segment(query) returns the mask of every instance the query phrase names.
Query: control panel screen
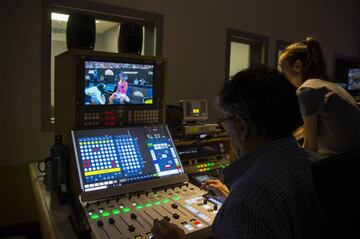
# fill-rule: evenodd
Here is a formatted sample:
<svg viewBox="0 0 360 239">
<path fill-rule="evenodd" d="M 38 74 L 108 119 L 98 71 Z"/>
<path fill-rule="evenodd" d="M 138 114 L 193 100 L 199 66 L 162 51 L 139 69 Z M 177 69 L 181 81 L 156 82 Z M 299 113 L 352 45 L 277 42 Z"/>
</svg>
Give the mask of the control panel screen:
<svg viewBox="0 0 360 239">
<path fill-rule="evenodd" d="M 143 105 L 144 104 L 153 104 L 153 81 L 154 65 L 150 64 L 124 63 L 114 62 L 92 61 L 84 61 L 85 67 L 85 76 L 84 105 L 108 105 L 131 104 Z"/>
<path fill-rule="evenodd" d="M 72 131 L 72 136 L 80 181 L 81 189 L 86 192 L 100 190 L 112 187 L 116 187 L 136 182 L 149 180 L 177 175 L 184 174 L 184 171 L 169 132 L 167 126 L 163 125 L 148 126 L 125 128 L 119 128 L 88 130 L 82 130 Z"/>
</svg>

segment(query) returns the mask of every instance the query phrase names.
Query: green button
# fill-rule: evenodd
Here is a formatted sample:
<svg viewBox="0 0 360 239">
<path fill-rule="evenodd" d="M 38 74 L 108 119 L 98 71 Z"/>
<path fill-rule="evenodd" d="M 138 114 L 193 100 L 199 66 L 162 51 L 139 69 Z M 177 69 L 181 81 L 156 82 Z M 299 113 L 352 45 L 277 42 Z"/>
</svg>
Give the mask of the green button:
<svg viewBox="0 0 360 239">
<path fill-rule="evenodd" d="M 93 220 L 95 220 L 99 218 L 99 215 L 97 214 L 93 214 L 89 217 Z"/>
<path fill-rule="evenodd" d="M 173 198 L 172 196 L 173 200 L 179 200 L 181 198 L 178 196 L 173 196 Z"/>
<path fill-rule="evenodd" d="M 106 211 L 105 210 L 102 214 L 103 217 L 106 217 L 110 215 L 110 213 Z"/>
<path fill-rule="evenodd" d="M 165 199 L 167 198 L 163 199 L 163 203 L 168 203 L 169 201 L 169 199 Z"/>
<path fill-rule="evenodd" d="M 139 204 L 138 203 L 135 207 L 138 209 L 144 208 L 143 207 L 143 206 Z"/>
<path fill-rule="evenodd" d="M 154 201 L 153 204 L 155 205 L 159 205 L 160 203 L 160 201 Z"/>
<path fill-rule="evenodd" d="M 123 207 L 125 208 L 122 208 L 122 210 L 125 214 L 125 212 L 129 212 L 130 210 L 131 209 L 127 207 Z"/>
<path fill-rule="evenodd" d="M 145 207 L 149 207 L 153 205 L 152 204 L 148 202 L 148 203 L 145 204 Z"/>
<path fill-rule="evenodd" d="M 120 210 L 118 209 L 114 209 L 113 208 L 112 213 L 115 215 L 120 213 Z"/>
</svg>

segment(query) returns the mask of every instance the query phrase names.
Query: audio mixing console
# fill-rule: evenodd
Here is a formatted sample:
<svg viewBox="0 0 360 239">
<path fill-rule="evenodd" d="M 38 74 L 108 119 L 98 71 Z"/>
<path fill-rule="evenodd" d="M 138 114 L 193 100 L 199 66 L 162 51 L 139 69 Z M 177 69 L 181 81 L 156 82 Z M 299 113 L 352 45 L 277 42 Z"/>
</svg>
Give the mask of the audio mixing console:
<svg viewBox="0 0 360 239">
<path fill-rule="evenodd" d="M 188 178 L 184 171 L 175 147 L 166 126 L 162 125 L 127 128 L 121 128 L 72 131 L 73 141 L 80 186 L 81 201 L 88 221 L 90 225 L 92 237 L 99 239 L 107 238 L 122 239 L 154 238 L 151 232 L 154 220 L 160 220 L 164 219 L 178 226 L 185 231 L 187 238 L 207 238 L 211 236 L 211 225 L 221 205 L 215 198 L 204 197 L 206 192 L 188 182 Z"/>
<path fill-rule="evenodd" d="M 151 229 L 153 225 L 153 221 L 157 219 L 160 220 L 164 219 L 175 224 L 185 231 L 187 238 L 205 238 L 211 235 L 210 227 L 222 203 L 215 200 L 208 200 L 202 196 L 205 192 L 191 184 L 187 183 L 176 187 L 124 197 L 117 197 L 105 200 L 83 204 L 95 238 L 117 238 L 121 239 L 126 238 L 152 238 Z"/>
</svg>

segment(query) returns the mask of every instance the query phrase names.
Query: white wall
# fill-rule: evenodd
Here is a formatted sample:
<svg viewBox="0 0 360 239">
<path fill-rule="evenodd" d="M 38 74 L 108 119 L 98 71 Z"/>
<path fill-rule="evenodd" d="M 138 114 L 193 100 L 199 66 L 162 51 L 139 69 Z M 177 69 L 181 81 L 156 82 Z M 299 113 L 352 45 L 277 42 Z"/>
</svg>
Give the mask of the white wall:
<svg viewBox="0 0 360 239">
<path fill-rule="evenodd" d="M 112 52 L 117 52 L 118 50 L 118 41 L 120 26 L 120 24 L 111 28 L 105 32 L 101 34 L 103 39 L 102 38 L 103 45 L 102 49 L 103 51 Z"/>
<path fill-rule="evenodd" d="M 248 68 L 250 64 L 250 45 L 236 42 L 231 42 L 230 51 L 230 58 L 229 75 L 230 77 L 234 76 L 237 72 L 242 70 Z"/>
<path fill-rule="evenodd" d="M 97 0 L 101 2 L 163 14 L 164 18 L 164 39 L 163 54 L 169 59 L 167 91 L 168 103 L 175 103 L 181 98 L 206 98 L 212 103 L 216 96 L 225 76 L 225 49 L 226 27 L 267 36 L 271 39 L 269 60 L 272 62 L 275 39 L 290 41 L 301 39 L 308 35 L 316 35 L 322 43 L 328 61 L 332 64 L 334 51 L 355 56 L 360 56 L 360 14 L 359 1 L 353 0 L 344 1 L 336 0 L 279 0 L 275 1 L 261 0 L 244 1 L 234 0 L 221 1 L 215 0 L 180 1 L 150 0 Z M 43 158 L 49 154 L 49 149 L 53 141 L 53 133 L 41 132 L 41 0 L 17 0 L 5 2 L 0 10 L 2 35 L 1 40 L 1 54 L 2 90 L 0 101 L 1 112 L 0 165 L 24 164 L 29 161 Z M 215 121 L 217 114 L 214 105 L 210 104 L 210 118 Z"/>
</svg>

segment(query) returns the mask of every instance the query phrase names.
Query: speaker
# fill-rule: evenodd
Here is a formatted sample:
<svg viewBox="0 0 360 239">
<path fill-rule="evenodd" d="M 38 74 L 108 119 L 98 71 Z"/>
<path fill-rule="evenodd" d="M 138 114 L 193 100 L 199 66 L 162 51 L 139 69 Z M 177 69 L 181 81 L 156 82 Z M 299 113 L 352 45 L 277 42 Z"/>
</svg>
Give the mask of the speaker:
<svg viewBox="0 0 360 239">
<path fill-rule="evenodd" d="M 80 49 L 93 50 L 95 46 L 96 27 L 95 24 L 95 17 L 86 14 L 80 13 L 74 13 L 69 16 L 67 24 L 66 36 L 67 48 L 70 49 Z"/>
<path fill-rule="evenodd" d="M 143 35 L 143 31 L 141 26 L 135 23 L 126 22 L 122 22 L 120 28 L 118 44 L 118 51 L 122 53 L 134 53 L 140 55 L 142 51 Z"/>
<path fill-rule="evenodd" d="M 69 190 L 69 151 L 66 146 L 62 144 L 62 139 L 61 135 L 56 135 L 54 144 L 51 148 L 51 183 L 53 191 L 58 195 L 59 203 L 62 204 L 66 202 L 66 196 Z"/>
</svg>

